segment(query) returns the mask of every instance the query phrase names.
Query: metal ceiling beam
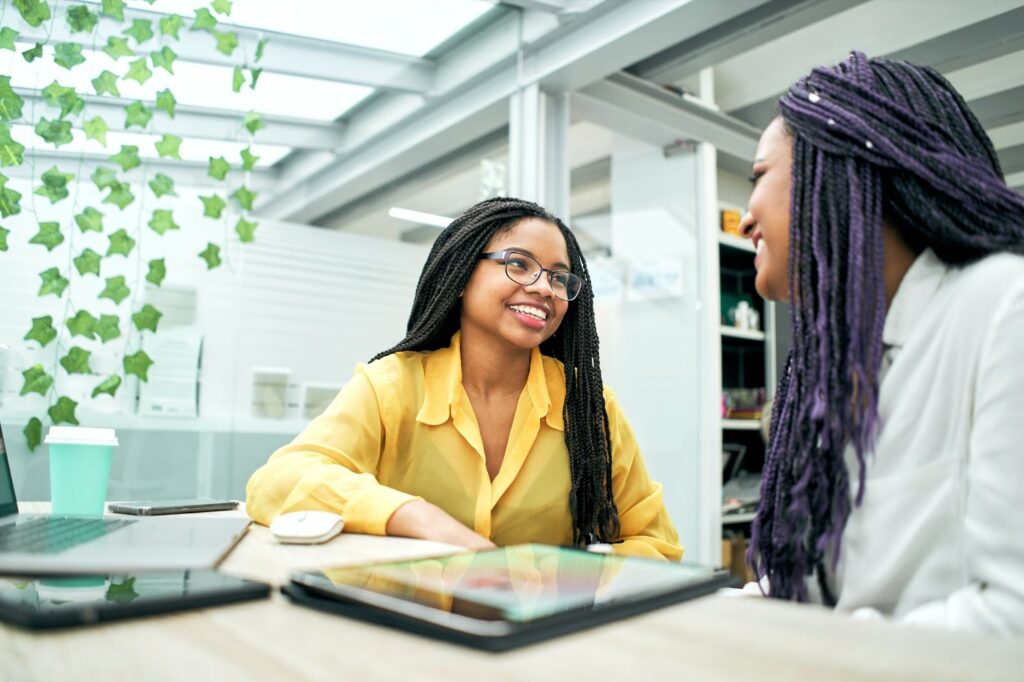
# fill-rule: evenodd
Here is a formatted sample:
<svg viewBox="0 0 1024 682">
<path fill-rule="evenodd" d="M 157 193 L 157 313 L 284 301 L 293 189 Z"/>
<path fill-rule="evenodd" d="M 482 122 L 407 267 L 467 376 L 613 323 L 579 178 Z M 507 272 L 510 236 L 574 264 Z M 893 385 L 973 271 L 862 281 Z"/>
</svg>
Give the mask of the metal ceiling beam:
<svg viewBox="0 0 1024 682">
<path fill-rule="evenodd" d="M 1008 186 L 1021 192 L 1024 193 L 1024 171 L 1006 175 L 1006 182 Z"/>
<path fill-rule="evenodd" d="M 420 107 L 407 100 L 398 104 L 386 128 L 367 123 L 368 109 L 353 114 L 343 153 L 337 160 L 320 165 L 306 165 L 306 175 L 296 178 L 287 167 L 281 189 L 260 211 L 264 216 L 308 223 L 393 180 L 410 169 L 426 163 L 466 143 L 474 135 L 482 135 L 508 122 L 507 98 L 519 88 L 535 82 L 550 92 L 570 91 L 595 82 L 681 40 L 685 40 L 760 5 L 768 0 L 724 4 L 715 0 L 668 0 L 661 2 L 608 2 L 525 45 L 520 63 L 512 41 L 512 51 L 486 70 L 461 60 L 480 60 L 480 51 L 459 51 L 439 62 L 438 73 L 463 73 L 458 85 L 439 89 L 436 97 Z M 301 156 L 286 165 L 310 163 L 308 157 Z M 388 107 L 393 100 L 386 99 L 377 106 Z"/>
<path fill-rule="evenodd" d="M 414 93 L 427 93 L 433 89 L 435 66 L 431 60 L 283 33 L 218 23 L 217 30 L 236 33 L 240 42 L 233 55 L 225 55 L 213 48 L 213 38 L 204 31 L 193 31 L 182 27 L 179 41 L 168 43 L 181 60 L 230 67 L 240 66 L 254 57 L 258 41 L 270 39 L 258 67 L 270 72 Z M 54 20 L 33 29 L 15 12 L 8 12 L 10 26 L 18 31 L 22 40 L 51 44 L 70 42 L 85 42 L 88 36 L 82 33 L 72 33 L 64 17 L 68 6 L 84 4 L 98 14 L 100 3 L 62 0 L 53 3 Z M 144 19 L 156 23 L 167 14 L 145 10 L 126 8 L 124 12 L 125 20 Z M 141 56 L 160 48 L 159 38 L 145 42 L 142 48 L 134 47 Z M 113 24 L 113 20 L 100 16 L 101 22 Z M 190 17 L 184 17 L 187 26 L 191 24 Z"/>
<path fill-rule="evenodd" d="M 1024 170 L 1024 144 L 1020 144 L 998 150 L 997 154 L 1004 173 L 1009 174 L 1013 174 Z"/>
<path fill-rule="evenodd" d="M 728 58 L 807 26 L 838 12 L 862 3 L 867 0 L 775 0 L 672 47 L 637 63 L 625 70 L 631 74 L 661 84 L 676 83 Z"/>
<path fill-rule="evenodd" d="M 119 176 L 133 183 L 141 183 L 143 179 L 142 166 L 123 174 L 107 156 L 87 153 L 74 153 L 49 150 L 24 150 L 25 164 L 4 169 L 4 173 L 13 178 L 32 179 L 34 164 L 36 179 L 48 167 L 56 165 L 66 172 L 74 172 L 80 178 L 88 180 L 97 167 L 103 166 L 116 170 Z M 206 189 L 216 189 L 216 182 L 208 174 L 208 164 L 204 163 L 147 158 L 142 158 L 142 163 L 149 172 L 149 180 L 157 173 L 163 173 L 172 179 L 176 185 L 198 187 Z M 272 170 L 259 168 L 249 172 L 245 185 L 255 192 L 268 193 L 274 190 L 277 184 L 277 174 Z"/>
<path fill-rule="evenodd" d="M 173 119 L 160 110 L 152 112 L 158 121 L 159 133 L 173 134 L 185 138 L 246 141 L 249 135 L 244 127 L 242 113 L 178 105 Z M 326 123 L 296 120 L 283 117 L 261 116 L 266 127 L 260 130 L 254 143 L 276 145 L 309 150 L 334 150 L 343 144 L 345 126 L 341 123 Z M 125 126 L 125 108 L 135 100 L 103 96 L 84 95 L 86 117 L 101 116 L 112 130 L 129 131 Z M 26 102 L 26 111 L 47 106 L 38 90 L 15 88 L 15 92 Z M 24 115 L 19 122 L 32 124 Z"/>
</svg>

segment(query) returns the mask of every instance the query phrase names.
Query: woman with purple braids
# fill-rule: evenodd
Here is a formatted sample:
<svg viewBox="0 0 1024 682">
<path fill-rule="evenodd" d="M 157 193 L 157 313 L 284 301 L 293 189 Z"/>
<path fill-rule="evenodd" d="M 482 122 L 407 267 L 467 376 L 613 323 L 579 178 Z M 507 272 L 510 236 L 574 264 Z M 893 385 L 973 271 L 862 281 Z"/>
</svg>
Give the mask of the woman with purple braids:
<svg viewBox="0 0 1024 682">
<path fill-rule="evenodd" d="M 1024 197 L 1008 188 L 989 138 L 955 89 L 933 69 L 855 54 L 834 68 L 818 68 L 792 86 L 780 101 L 781 114 L 762 134 L 753 166 L 755 186 L 741 227 L 755 245 L 756 288 L 764 298 L 791 302 L 794 343 L 776 393 L 761 496 L 749 557 L 769 597 L 799 601 L 820 601 L 846 611 L 888 616 L 903 622 L 1010 635 L 1024 634 Z"/>
</svg>

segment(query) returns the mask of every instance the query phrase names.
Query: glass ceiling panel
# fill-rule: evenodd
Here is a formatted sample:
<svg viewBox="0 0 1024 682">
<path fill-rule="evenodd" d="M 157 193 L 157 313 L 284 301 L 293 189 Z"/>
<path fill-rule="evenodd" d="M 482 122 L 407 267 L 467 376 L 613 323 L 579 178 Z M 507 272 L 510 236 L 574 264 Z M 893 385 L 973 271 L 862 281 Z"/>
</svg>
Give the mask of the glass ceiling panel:
<svg viewBox="0 0 1024 682">
<path fill-rule="evenodd" d="M 300 0 L 296 2 L 281 0 L 235 0 L 230 17 L 217 17 L 228 23 L 344 43 L 418 57 L 423 56 L 494 6 L 493 2 L 485 0 Z M 127 4 L 132 7 L 192 17 L 196 8 L 209 6 L 209 0 L 158 0 L 151 6 L 142 0 L 129 0 Z"/>
<path fill-rule="evenodd" d="M 134 145 L 139 148 L 139 157 L 153 159 L 159 158 L 154 144 L 160 140 L 161 135 L 111 131 L 106 134 L 107 144 L 104 148 L 97 140 L 88 140 L 81 129 L 72 129 L 73 141 L 57 148 L 38 137 L 30 126 L 18 124 L 11 127 L 11 136 L 29 150 L 52 151 L 68 154 L 86 153 L 107 156 L 117 153 L 121 145 Z M 210 157 L 223 156 L 234 168 L 241 165 L 240 151 L 248 144 L 237 142 L 183 138 L 179 151 L 182 161 L 189 161 L 207 163 Z M 252 144 L 250 152 L 259 157 L 256 167 L 269 167 L 289 153 L 290 148 L 281 146 Z M 166 159 L 171 163 L 177 159 Z"/>
<path fill-rule="evenodd" d="M 117 85 L 122 97 L 153 102 L 158 91 L 170 88 L 179 104 L 236 111 L 254 110 L 264 114 L 332 122 L 373 90 L 367 87 L 266 72 L 261 75 L 255 90 L 244 85 L 238 94 L 231 90 L 232 68 L 176 60 L 173 64 L 174 75 L 169 74 L 161 68 L 153 69 L 153 76 L 141 85 L 133 80 L 118 80 Z M 43 89 L 54 80 L 83 94 L 95 94 L 91 81 L 107 69 L 119 77 L 128 71 L 129 59 L 114 60 L 102 51 L 82 50 L 85 61 L 70 71 L 53 63 L 53 49 L 49 45 L 44 48 L 44 58 L 29 64 L 19 54 L 33 45 L 18 42 L 16 52 L 0 50 L 0 73 L 11 75 L 11 85 L 15 87 Z"/>
</svg>

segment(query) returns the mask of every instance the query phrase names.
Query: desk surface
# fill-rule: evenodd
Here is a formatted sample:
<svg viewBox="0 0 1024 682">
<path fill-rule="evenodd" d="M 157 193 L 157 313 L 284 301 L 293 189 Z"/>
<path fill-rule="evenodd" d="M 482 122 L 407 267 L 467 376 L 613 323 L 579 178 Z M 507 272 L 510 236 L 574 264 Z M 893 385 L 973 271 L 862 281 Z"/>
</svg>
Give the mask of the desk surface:
<svg viewBox="0 0 1024 682">
<path fill-rule="evenodd" d="M 438 680 L 535 681 L 542 680 L 825 680 L 1018 680 L 1024 665 L 1024 642 L 960 635 L 877 622 L 860 622 L 819 608 L 743 598 L 708 597 L 506 653 L 489 654 L 295 606 L 278 593 L 268 600 L 49 633 L 32 632 L 0 625 L 0 680 L 215 680 L 219 682 L 265 680 Z M 226 573 L 281 584 L 292 568 L 435 555 L 455 549 L 447 545 L 413 540 L 345 534 L 318 548 L 275 545 L 266 527 L 254 526 L 220 567 Z M 23 511 L 44 511 L 48 504 L 21 504 Z"/>
</svg>

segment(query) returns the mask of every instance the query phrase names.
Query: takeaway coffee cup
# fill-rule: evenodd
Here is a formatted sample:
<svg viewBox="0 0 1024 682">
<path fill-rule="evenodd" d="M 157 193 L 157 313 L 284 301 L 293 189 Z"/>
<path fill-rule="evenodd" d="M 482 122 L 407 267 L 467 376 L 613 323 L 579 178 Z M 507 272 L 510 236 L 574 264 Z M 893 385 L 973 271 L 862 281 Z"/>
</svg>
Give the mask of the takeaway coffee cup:
<svg viewBox="0 0 1024 682">
<path fill-rule="evenodd" d="M 45 441 L 49 449 L 50 480 L 52 513 L 58 515 L 103 516 L 113 451 L 118 444 L 114 429 L 52 426 L 49 430 Z"/>
</svg>

